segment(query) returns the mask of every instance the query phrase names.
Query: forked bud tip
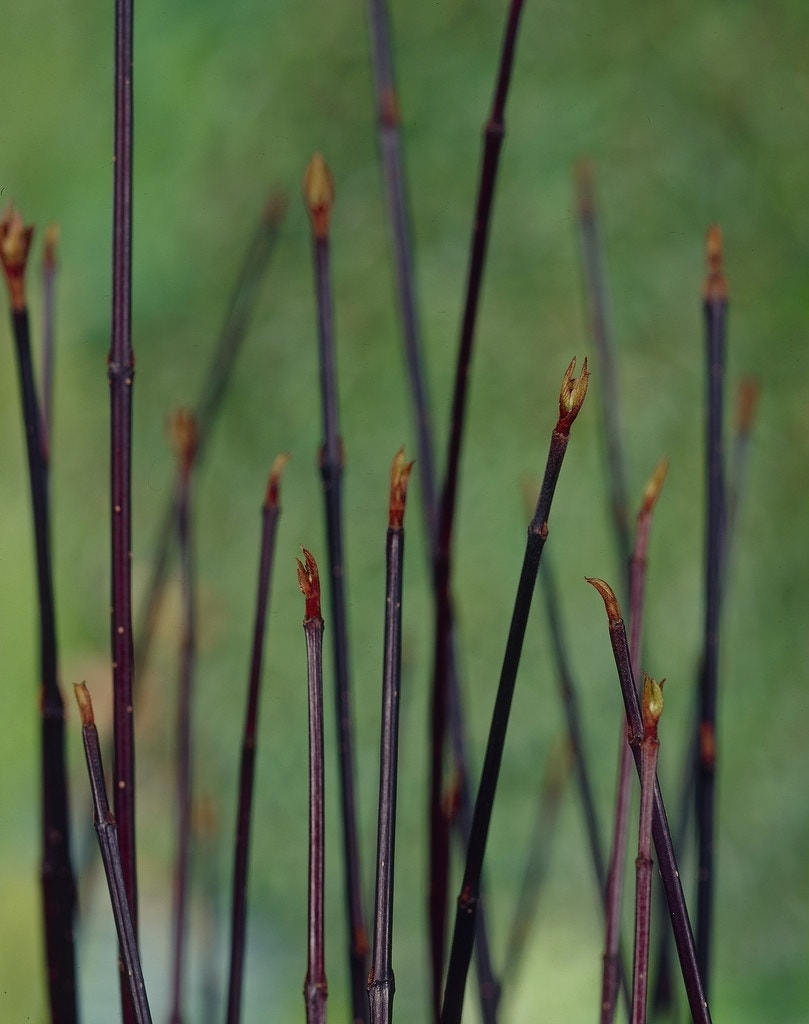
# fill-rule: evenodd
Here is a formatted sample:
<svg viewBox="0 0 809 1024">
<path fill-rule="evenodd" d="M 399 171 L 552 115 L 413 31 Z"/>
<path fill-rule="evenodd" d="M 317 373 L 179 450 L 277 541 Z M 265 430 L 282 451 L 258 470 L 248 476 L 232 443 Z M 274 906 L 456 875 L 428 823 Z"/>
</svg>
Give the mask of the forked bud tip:
<svg viewBox="0 0 809 1024">
<path fill-rule="evenodd" d="M 577 379 L 574 375 L 576 364 L 575 356 L 571 361 L 564 375 L 560 391 L 559 406 L 559 418 L 556 430 L 567 435 L 582 406 L 586 395 L 589 378 L 587 359 L 583 362 L 581 374 Z"/>
<path fill-rule="evenodd" d="M 614 624 L 620 621 L 622 617 L 619 605 L 615 594 L 611 587 L 603 580 L 596 578 L 591 578 L 585 577 L 586 581 L 592 585 L 599 593 L 604 601 L 607 614 L 610 624 Z"/>
<path fill-rule="evenodd" d="M 305 622 L 311 619 L 321 619 L 320 600 L 320 587 L 317 563 L 311 553 L 306 548 L 300 547 L 305 560 L 296 559 L 299 588 L 306 599 L 305 608 Z"/>
<path fill-rule="evenodd" d="M 660 684 L 644 672 L 643 698 L 642 703 L 642 717 L 645 735 L 656 738 L 658 721 L 662 713 L 664 702 L 663 689 L 666 679 L 661 680 Z"/>
<path fill-rule="evenodd" d="M 333 178 L 329 168 L 320 152 L 316 152 L 310 161 L 306 169 L 303 181 L 303 192 L 305 201 L 309 211 L 313 231 L 315 238 L 324 238 L 328 236 L 330 216 L 335 194 Z"/>
<path fill-rule="evenodd" d="M 26 306 L 24 277 L 34 226 L 25 225 L 21 216 L 13 204 L 9 203 L 0 221 L 0 256 L 9 291 L 12 308 L 15 312 L 21 312 Z"/>
<path fill-rule="evenodd" d="M 394 458 L 391 470 L 390 484 L 389 527 L 393 529 L 401 529 L 403 524 L 408 481 L 414 462 L 405 462 L 404 447 L 401 447 Z"/>
</svg>

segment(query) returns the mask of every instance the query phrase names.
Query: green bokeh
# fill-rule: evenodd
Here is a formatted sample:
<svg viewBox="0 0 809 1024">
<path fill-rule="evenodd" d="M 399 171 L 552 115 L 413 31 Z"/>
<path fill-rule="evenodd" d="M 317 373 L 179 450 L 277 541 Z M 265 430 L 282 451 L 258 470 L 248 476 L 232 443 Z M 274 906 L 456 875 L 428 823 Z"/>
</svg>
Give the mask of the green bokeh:
<svg viewBox="0 0 809 1024">
<path fill-rule="evenodd" d="M 648 670 L 669 679 L 662 728 L 661 782 L 675 794 L 701 627 L 703 357 L 699 298 L 706 224 L 722 223 L 732 299 L 727 397 L 742 374 L 755 375 L 762 391 L 738 533 L 722 653 L 715 1021 L 801 1021 L 809 1014 L 809 831 L 805 806 L 807 686 L 805 499 L 809 482 L 809 410 L 806 349 L 809 300 L 809 10 L 804 3 L 586 3 L 527 5 L 513 82 L 473 375 L 457 537 L 456 591 L 471 742 L 479 765 L 521 557 L 525 517 L 520 480 L 541 470 L 561 375 L 571 356 L 591 354 L 582 307 L 570 169 L 583 153 L 595 159 L 607 251 L 633 503 L 660 455 L 670 455 L 671 471 L 653 530 L 648 591 Z M 167 409 L 195 400 L 238 263 L 269 190 L 281 187 L 291 198 L 283 236 L 195 493 L 201 641 L 195 727 L 198 793 L 214 801 L 219 828 L 197 855 L 198 892 L 214 892 L 214 953 L 205 952 L 211 921 L 201 899 L 195 918 L 195 961 L 224 973 L 232 822 L 262 496 L 268 468 L 278 450 L 293 453 L 285 478 L 262 713 L 245 1020 L 300 1020 L 304 963 L 306 810 L 306 669 L 293 560 L 300 543 L 325 556 L 316 458 L 320 433 L 309 236 L 298 183 L 312 151 L 323 149 L 338 183 L 332 229 L 345 478 L 346 541 L 362 840 L 369 908 L 374 847 L 385 515 L 389 462 L 402 441 L 414 450 L 395 315 L 362 4 L 209 2 L 139 5 L 136 20 L 134 575 L 140 594 L 173 472 L 163 433 Z M 53 478 L 55 565 L 64 684 L 86 677 L 108 731 L 107 359 L 110 297 L 113 4 L 31 2 L 0 14 L 0 191 L 38 225 L 56 219 L 62 228 Z M 501 4 L 446 2 L 392 10 L 427 364 L 442 452 L 480 148 L 504 17 Z M 0 673 L 7 697 L 0 777 L 0 1018 L 45 1020 L 36 883 L 37 806 L 35 604 L 27 487 L 9 330 L 0 389 Z M 551 539 L 604 820 L 611 800 L 619 706 L 601 604 L 581 577 L 617 575 L 608 522 L 595 367 L 591 396 L 577 425 L 551 520 Z M 396 929 L 397 1018 L 426 1020 L 428 991 L 424 937 L 425 722 L 432 632 L 416 482 L 409 515 Z M 570 792 L 554 842 L 553 862 L 528 959 L 506 1002 L 509 1020 L 593 1020 L 597 1009 L 601 929 L 577 802 Z M 137 713 L 142 941 L 155 1018 L 165 1016 L 172 813 L 171 739 L 176 671 L 174 594 Z M 543 764 L 562 725 L 541 615 L 530 626 L 490 841 L 487 883 L 496 964 L 500 962 Z M 82 1004 L 87 1024 L 114 1020 L 116 995 L 108 908 L 100 887 L 84 894 Z M 328 959 L 331 1019 L 347 1019 L 334 770 L 328 788 Z M 86 788 L 76 715 L 68 708 L 76 850 L 86 842 Z M 220 1020 L 221 1012 L 194 981 L 190 1020 Z M 30 274 L 35 333 L 40 326 L 38 281 Z"/>
</svg>

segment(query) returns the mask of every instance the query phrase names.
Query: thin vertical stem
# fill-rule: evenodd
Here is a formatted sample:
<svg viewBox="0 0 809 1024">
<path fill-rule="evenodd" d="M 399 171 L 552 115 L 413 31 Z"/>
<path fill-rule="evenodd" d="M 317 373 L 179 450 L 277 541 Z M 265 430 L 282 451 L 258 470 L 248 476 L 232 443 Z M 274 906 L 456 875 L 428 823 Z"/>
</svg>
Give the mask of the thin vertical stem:
<svg viewBox="0 0 809 1024">
<path fill-rule="evenodd" d="M 260 293 L 260 287 L 279 236 L 287 201 L 279 194 L 272 194 L 267 202 L 249 243 L 228 301 L 227 309 L 194 412 L 199 437 L 196 462 L 198 466 L 212 431 Z M 146 666 L 169 565 L 169 549 L 175 533 L 177 493 L 174 489 L 167 503 L 156 536 L 151 575 L 140 611 L 135 647 L 139 659 L 135 684 Z"/>
<path fill-rule="evenodd" d="M 567 654 L 567 644 L 563 632 L 559 599 L 552 559 L 546 555 L 540 579 L 545 602 L 560 695 L 564 710 L 574 767 L 597 886 L 606 922 L 609 916 L 608 874 L 595 801 L 587 761 L 579 710 L 578 691 Z M 615 985 L 620 980 L 629 1002 L 629 984 L 619 941 L 615 949 Z"/>
<path fill-rule="evenodd" d="M 576 167 L 576 201 L 585 296 L 591 336 L 594 344 L 601 388 L 601 407 L 608 473 L 613 529 L 621 571 L 627 573 L 631 548 L 628 511 L 626 462 L 620 418 L 621 407 L 617 376 L 617 362 L 610 318 L 608 293 L 595 191 L 595 172 L 590 160 L 582 160 Z"/>
<path fill-rule="evenodd" d="M 24 277 L 33 229 L 25 226 L 19 214 L 11 206 L 0 221 L 0 258 L 9 289 L 30 484 L 36 560 L 39 625 L 41 743 L 40 748 L 41 788 L 41 878 L 49 1007 L 52 1024 L 73 1024 L 78 1018 L 74 937 L 75 881 L 70 854 L 69 810 L 65 746 L 64 705 L 58 678 L 58 651 L 51 555 L 48 475 L 42 431 L 43 421 L 35 385 L 31 351 L 29 323 Z"/>
<path fill-rule="evenodd" d="M 584 402 L 589 375 L 585 358 L 580 377 L 574 378 L 575 358 L 565 372 L 560 393 L 559 417 L 552 434 L 545 472 L 534 515 L 529 525 L 524 555 L 490 728 L 475 808 L 462 885 L 458 901 L 441 1020 L 442 1024 L 460 1024 L 466 983 L 475 935 L 475 919 L 480 899 L 480 880 L 517 672 L 541 556 L 548 534 L 548 520 L 557 483 L 569 441 L 569 431 Z"/>
<path fill-rule="evenodd" d="M 432 574 L 436 555 L 437 529 L 437 494 L 431 409 L 423 358 L 416 300 L 409 213 L 401 141 L 399 108 L 394 77 L 388 10 L 385 0 L 369 0 L 369 23 L 381 166 L 392 239 L 403 341 L 416 429 L 417 467 L 421 484 L 422 512 Z M 451 690 L 448 716 L 456 770 L 459 781 L 457 825 L 460 843 L 465 848 L 471 824 L 472 805 L 457 660 L 451 637 L 449 643 L 448 684 Z M 485 914 L 478 915 L 478 937 L 476 941 L 477 974 L 484 1024 L 496 1024 L 499 985 L 492 968 Z"/>
<path fill-rule="evenodd" d="M 725 516 L 723 417 L 724 354 L 727 305 L 727 285 L 724 277 L 721 233 L 715 225 L 708 230 L 706 249 L 708 268 L 703 304 L 706 333 L 707 410 L 706 421 L 706 458 L 707 492 L 705 565 L 704 642 L 699 692 L 700 714 L 697 745 L 697 766 L 695 796 L 697 835 L 697 912 L 696 936 L 699 966 L 705 988 L 709 990 L 714 887 L 715 784 L 716 780 L 716 728 L 719 669 L 719 637 L 721 608 L 722 556 Z"/>
<path fill-rule="evenodd" d="M 324 791 L 322 650 L 323 622 L 320 610 L 320 585 L 317 565 L 311 553 L 303 548 L 304 562 L 298 561 L 298 575 L 299 585 L 305 598 L 305 615 L 303 623 L 306 644 L 309 711 L 309 872 L 308 895 L 308 944 L 307 967 L 304 989 L 307 1024 L 325 1024 L 326 1018 L 327 982 L 325 970 L 324 935 Z"/>
<path fill-rule="evenodd" d="M 640 783 L 641 787 L 638 836 L 638 854 L 636 862 L 636 895 L 633 982 L 630 1024 L 646 1024 L 646 1013 L 650 934 L 652 879 L 653 864 L 651 854 L 654 793 L 659 746 L 658 735 L 658 723 L 663 707 L 663 679 L 659 684 L 645 675 L 642 707 L 643 735 L 640 741 Z"/>
<path fill-rule="evenodd" d="M 42 268 L 43 300 L 43 333 L 41 379 L 42 411 L 42 441 L 46 462 L 48 462 L 51 445 L 53 410 L 53 389 L 55 350 L 55 310 L 57 267 L 56 253 L 59 234 L 58 224 L 51 224 L 46 229 Z"/>
<path fill-rule="evenodd" d="M 709 1024 L 711 1017 L 698 966 L 694 941 L 677 861 L 659 783 L 655 779 L 652 832 L 682 974 L 692 1017 L 695 1024 Z M 610 641 L 621 688 L 627 722 L 627 733 L 638 773 L 640 769 L 639 741 L 643 734 L 641 708 L 635 685 L 625 627 L 614 591 L 601 579 L 587 579 L 603 597 L 608 618 Z"/>
<path fill-rule="evenodd" d="M 121 862 L 117 825 L 108 802 L 100 748 L 89 691 L 84 683 L 73 686 L 82 719 L 82 734 L 94 805 L 94 821 L 110 894 L 112 909 L 123 961 L 122 976 L 125 980 L 127 995 L 133 1019 L 137 1024 L 151 1024 L 151 1017 L 142 970 L 136 934 L 126 891 Z"/>
<path fill-rule="evenodd" d="M 441 805 L 445 739 L 447 730 L 452 611 L 451 582 L 451 551 L 471 361 L 501 148 L 505 133 L 505 106 L 510 83 L 523 0 L 510 0 L 492 107 L 485 128 L 477 201 L 470 245 L 470 256 L 451 410 L 445 475 L 438 517 L 438 529 L 434 562 L 434 590 L 437 602 L 431 713 L 431 739 L 429 912 L 433 1011 L 436 1022 L 440 1016 L 446 928 L 448 866 L 448 831 Z"/>
<path fill-rule="evenodd" d="M 432 544 L 435 531 L 436 497 L 434 457 L 429 395 L 423 364 L 420 328 L 417 309 L 409 213 L 400 132 L 400 114 L 394 75 L 387 0 L 369 0 L 368 8 L 373 75 L 377 115 L 378 140 L 388 216 L 391 232 L 401 326 L 415 419 L 417 452 L 417 469 L 423 493 L 422 509 L 424 516 L 425 534 Z"/>
<path fill-rule="evenodd" d="M 247 892 L 260 689 L 269 600 L 269 589 L 274 559 L 275 541 L 280 510 L 278 497 L 280 476 L 288 457 L 282 454 L 276 458 L 271 471 L 262 513 L 262 531 L 259 560 L 258 585 L 247 703 L 243 733 L 232 889 L 230 960 L 226 1024 L 239 1024 L 241 1012 L 247 920 Z"/>
<path fill-rule="evenodd" d="M 197 432 L 193 416 L 188 410 L 180 409 L 172 416 L 169 427 L 172 442 L 178 461 L 178 484 L 177 527 L 180 564 L 180 578 L 182 613 L 180 664 L 176 726 L 176 745 L 177 842 L 172 903 L 172 952 L 170 1024 L 183 1024 L 183 988 L 187 933 L 187 910 L 191 832 L 193 760 L 192 745 L 192 702 L 196 648 L 194 575 L 192 533 L 191 477 L 197 446 Z"/>
<path fill-rule="evenodd" d="M 395 983 L 392 963 L 395 835 L 398 771 L 398 745 L 401 662 L 402 579 L 404 551 L 404 533 L 403 524 L 407 484 L 412 465 L 405 462 L 404 453 L 401 449 L 392 466 L 388 529 L 386 541 L 386 601 L 381 724 L 375 911 L 371 969 L 368 984 L 368 994 L 371 1024 L 391 1024 Z"/>
<path fill-rule="evenodd" d="M 342 486 L 343 452 L 339 426 L 330 271 L 329 220 L 334 197 L 332 175 L 320 154 L 315 154 L 307 169 L 304 181 L 304 197 L 311 217 L 316 296 L 317 300 L 321 395 L 324 438 L 319 456 L 325 506 L 331 611 L 334 627 L 333 645 L 344 855 L 344 865 L 348 931 L 348 957 L 354 1022 L 363 1022 L 368 1020 L 367 984 L 367 939 L 363 914 L 354 769 L 344 556 L 343 549 Z"/>
<path fill-rule="evenodd" d="M 557 828 L 562 799 L 566 792 L 575 756 L 568 736 L 564 736 L 554 746 L 547 757 L 534 818 L 534 823 L 522 878 L 509 930 L 504 960 L 503 981 L 516 978 L 525 955 L 526 947 L 538 910 L 542 888 L 545 882 L 550 862 L 552 842 Z"/>
<path fill-rule="evenodd" d="M 736 420 L 731 457 L 726 520 L 722 558 L 722 598 L 727 593 L 730 574 L 733 568 L 733 553 L 738 537 L 738 515 L 745 490 L 751 438 L 758 397 L 758 384 L 753 378 L 744 378 L 739 383 L 737 393 Z M 686 750 L 676 813 L 675 833 L 677 849 L 685 849 L 692 823 L 691 812 L 694 806 L 694 789 L 696 770 L 699 709 L 696 703 L 693 714 L 694 724 Z M 671 980 L 671 938 L 669 930 L 663 930 L 660 936 L 652 1009 L 659 1015 L 670 1010 L 673 995 Z"/>
<path fill-rule="evenodd" d="M 113 267 L 111 344 L 108 362 L 110 397 L 111 565 L 111 638 L 113 686 L 114 779 L 114 809 L 118 830 L 123 877 L 134 926 L 137 933 L 137 903 L 135 817 L 135 767 L 133 691 L 134 661 L 131 602 L 131 469 L 134 360 L 131 337 L 132 165 L 133 161 L 133 0 L 116 0 L 115 12 L 113 237 L 112 256 Z M 130 1003 L 126 994 L 126 979 L 121 966 L 122 1011 L 125 1024 L 131 1021 Z"/>
<path fill-rule="evenodd" d="M 606 899 L 607 913 L 601 1001 L 601 1024 L 610 1024 L 614 1018 L 617 995 L 621 913 L 625 864 L 628 844 L 632 783 L 631 771 L 632 755 L 627 739 L 626 724 L 623 720 L 619 736 L 619 760 L 610 862 L 608 874 Z M 668 460 L 664 458 L 657 465 L 645 488 L 637 520 L 635 539 L 629 564 L 630 616 L 630 659 L 636 679 L 638 674 L 642 641 L 644 600 L 648 546 L 653 512 L 664 482 L 668 467 Z"/>
</svg>

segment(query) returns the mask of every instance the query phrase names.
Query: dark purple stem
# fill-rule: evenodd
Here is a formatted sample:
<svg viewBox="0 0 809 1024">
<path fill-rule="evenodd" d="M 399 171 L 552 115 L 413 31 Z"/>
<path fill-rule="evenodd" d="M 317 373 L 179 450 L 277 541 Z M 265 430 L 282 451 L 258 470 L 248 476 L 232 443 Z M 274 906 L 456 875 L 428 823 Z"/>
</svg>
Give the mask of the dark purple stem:
<svg viewBox="0 0 809 1024">
<path fill-rule="evenodd" d="M 622 721 L 619 734 L 619 760 L 611 853 L 607 884 L 607 912 L 604 961 L 602 979 L 601 1024 L 611 1024 L 614 1018 L 618 988 L 620 929 L 624 874 L 628 844 L 632 785 L 632 754 L 627 740 L 626 723 Z M 639 673 L 642 639 L 647 557 L 653 510 L 663 484 L 668 464 L 664 459 L 658 465 L 645 490 L 643 500 L 637 518 L 636 533 L 629 564 L 630 621 L 630 657 L 635 679 Z"/>
<path fill-rule="evenodd" d="M 134 361 L 131 338 L 132 155 L 133 115 L 133 0 L 116 0 L 115 31 L 115 74 L 112 339 L 108 363 L 111 412 L 111 562 L 112 580 L 111 635 L 113 682 L 114 778 L 114 807 L 120 847 L 122 873 L 136 933 L 137 929 L 137 900 L 135 822 L 135 762 L 132 683 L 134 667 L 131 603 L 131 452 Z M 132 1020 L 123 967 L 121 971 L 122 1007 L 125 1024 Z"/>
<path fill-rule="evenodd" d="M 180 563 L 182 614 L 181 655 L 176 727 L 177 844 L 173 892 L 172 925 L 173 932 L 172 955 L 170 1024 L 183 1024 L 183 986 L 187 933 L 187 906 L 191 836 L 193 759 L 192 754 L 192 699 L 196 643 L 193 557 L 191 527 L 190 474 L 181 470 L 177 518 Z"/>
<path fill-rule="evenodd" d="M 655 780 L 652 832 L 683 978 L 694 1024 L 710 1024 L 711 1018 L 698 967 L 696 951 L 678 865 L 659 784 Z M 625 628 L 614 594 L 602 581 L 591 581 L 601 594 L 607 607 L 610 640 L 623 696 L 629 738 L 638 773 L 640 769 L 639 745 L 643 730 L 639 699 L 635 686 Z"/>
<path fill-rule="evenodd" d="M 590 330 L 595 349 L 601 387 L 600 391 L 603 429 L 606 449 L 612 518 L 617 551 L 622 573 L 628 570 L 631 547 L 628 513 L 626 460 L 620 418 L 621 407 L 618 384 L 615 346 L 611 327 L 606 278 L 595 193 L 594 170 L 589 161 L 582 161 L 577 168 L 577 204 L 585 294 Z"/>
<path fill-rule="evenodd" d="M 451 551 L 470 368 L 500 153 L 505 132 L 504 111 L 511 75 L 523 0 L 510 0 L 493 103 L 485 128 L 478 194 L 471 238 L 469 263 L 451 412 L 445 475 L 438 518 L 438 528 L 434 567 L 434 590 L 437 602 L 431 716 L 430 861 L 429 909 L 433 1008 L 434 1019 L 439 1020 L 445 944 L 448 866 L 448 830 L 441 804 L 444 754 L 448 712 L 448 677 L 450 665 L 452 610 L 451 585 Z"/>
<path fill-rule="evenodd" d="M 320 454 L 320 466 L 325 506 L 327 550 L 329 565 L 329 593 L 334 639 L 333 646 L 340 788 L 343 832 L 343 857 L 348 929 L 348 954 L 353 1016 L 355 1023 L 368 1020 L 367 983 L 367 938 L 363 914 L 355 784 L 344 557 L 342 507 L 342 485 L 343 454 L 339 425 L 332 299 L 331 295 L 328 220 L 333 194 L 331 192 L 324 217 L 313 229 L 313 252 L 318 328 L 321 397 L 324 437 Z M 330 173 L 318 155 L 309 167 L 315 166 L 331 186 Z M 312 211 L 311 195 L 307 192 L 307 201 Z"/>
<path fill-rule="evenodd" d="M 269 587 L 273 564 L 277 523 L 280 515 L 277 472 L 271 477 L 262 511 L 262 532 L 259 562 L 258 585 L 246 713 L 243 733 L 232 891 L 230 964 L 226 1024 L 240 1024 L 246 938 L 248 875 L 260 689 L 269 599 Z"/>
<path fill-rule="evenodd" d="M 386 589 L 378 815 L 375 913 L 371 968 L 368 981 L 368 995 L 371 1024 L 391 1024 L 395 983 L 392 960 L 395 839 L 398 769 L 398 746 L 401 669 L 402 579 L 404 554 L 403 499 L 401 513 L 395 513 L 391 501 L 391 515 L 386 541 Z M 394 463 L 394 475 L 398 471 Z"/>
<path fill-rule="evenodd" d="M 725 509 L 723 424 L 724 353 L 727 306 L 727 295 L 721 262 L 721 242 L 717 228 L 711 228 L 708 242 L 709 277 L 705 289 L 704 308 L 706 336 L 706 389 L 707 393 L 706 440 L 707 507 L 706 516 L 704 641 L 699 693 L 700 712 L 697 741 L 696 804 L 697 848 L 697 946 L 699 966 L 705 988 L 709 989 L 714 887 L 715 800 L 720 616 L 721 610 L 722 558 Z"/>
<path fill-rule="evenodd" d="M 651 854 L 653 805 L 659 743 L 655 724 L 654 732 L 647 730 L 640 743 L 640 776 L 641 794 L 640 798 L 638 852 L 636 864 L 635 949 L 633 969 L 633 982 L 630 1024 L 646 1024 L 646 1018 L 650 933 L 652 878 L 653 864 Z"/>
<path fill-rule="evenodd" d="M 560 417 L 552 434 L 545 472 L 534 515 L 529 525 L 524 555 L 490 728 L 473 818 L 462 885 L 458 901 L 440 1024 L 460 1024 L 466 983 L 475 937 L 475 920 L 480 900 L 480 880 L 518 667 L 542 552 L 548 535 L 548 523 L 552 502 L 568 443 L 570 427 L 584 400 L 588 377 L 586 360 L 578 382 L 572 379 L 575 360 L 568 369 L 563 383 Z"/>
<path fill-rule="evenodd" d="M 90 699 L 86 686 L 82 683 L 75 687 L 76 695 L 83 721 L 82 734 L 93 799 L 95 828 L 108 884 L 113 914 L 123 961 L 122 975 L 126 982 L 127 997 L 135 1024 L 151 1024 L 151 1016 L 147 997 L 134 925 L 126 892 L 121 863 L 117 826 L 108 802 L 99 742 Z"/>
<path fill-rule="evenodd" d="M 41 775 L 42 797 L 41 837 L 41 875 L 50 1014 L 53 1024 L 73 1024 L 78 1018 L 75 953 L 73 929 L 76 900 L 75 880 L 70 855 L 69 809 L 65 747 L 64 705 L 58 678 L 57 638 L 51 557 L 47 467 L 44 455 L 41 412 L 35 389 L 27 308 L 12 311 L 12 324 L 15 341 L 33 513 L 40 629 L 41 725 Z"/>
</svg>

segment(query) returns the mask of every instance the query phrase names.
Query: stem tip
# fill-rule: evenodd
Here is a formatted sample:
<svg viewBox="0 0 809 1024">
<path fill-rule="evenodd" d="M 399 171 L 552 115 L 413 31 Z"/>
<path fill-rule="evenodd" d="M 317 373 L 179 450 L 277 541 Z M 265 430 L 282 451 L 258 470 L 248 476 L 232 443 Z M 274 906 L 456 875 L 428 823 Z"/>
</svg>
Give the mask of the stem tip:
<svg viewBox="0 0 809 1024">
<path fill-rule="evenodd" d="M 649 515 L 653 510 L 661 492 L 667 473 L 669 465 L 669 459 L 664 455 L 657 464 L 644 489 L 642 498 L 641 509 L 641 514 Z"/>
<path fill-rule="evenodd" d="M 584 218 L 592 217 L 594 210 L 594 198 L 595 172 L 592 160 L 588 157 L 581 157 L 576 161 L 574 172 L 576 191 L 576 199 L 579 217 Z"/>
<path fill-rule="evenodd" d="M 658 683 L 645 672 L 644 677 L 642 708 L 642 717 L 645 736 L 656 739 L 658 722 L 663 710 L 664 700 L 663 693 L 664 679 Z"/>
<path fill-rule="evenodd" d="M 706 252 L 707 274 L 704 287 L 704 300 L 710 302 L 726 302 L 728 297 L 726 279 L 724 273 L 723 245 L 721 229 L 718 225 L 712 224 L 708 229 L 706 239 Z"/>
<path fill-rule="evenodd" d="M 619 605 L 615 594 L 611 587 L 603 580 L 596 578 L 591 578 L 585 577 L 585 580 L 593 586 L 599 593 L 604 601 L 607 614 L 610 624 L 614 624 L 620 621 L 622 617 Z"/>
<path fill-rule="evenodd" d="M 305 609 L 305 621 L 321 618 L 320 599 L 320 589 L 319 576 L 317 564 L 312 554 L 306 548 L 301 547 L 304 558 L 303 562 L 297 558 L 297 570 L 299 586 L 306 600 Z"/>
<path fill-rule="evenodd" d="M 757 379 L 750 377 L 746 377 L 739 381 L 737 403 L 737 430 L 740 435 L 745 436 L 750 433 L 755 416 L 758 402 L 760 388 Z"/>
<path fill-rule="evenodd" d="M 310 161 L 306 169 L 303 181 L 303 192 L 305 201 L 309 211 L 314 237 L 321 239 L 327 237 L 329 230 L 329 222 L 335 194 L 333 178 L 329 168 L 320 152 L 316 152 Z"/>
<path fill-rule="evenodd" d="M 405 461 L 404 448 L 402 447 L 397 453 L 393 461 L 391 472 L 389 514 L 389 528 L 394 529 L 401 529 L 403 524 L 407 487 L 410 474 L 414 463 Z"/>
<path fill-rule="evenodd" d="M 47 269 L 53 269 L 56 265 L 56 258 L 57 250 L 60 234 L 60 229 L 59 225 L 55 223 L 51 223 L 45 228 L 44 237 L 43 266 Z"/>
<path fill-rule="evenodd" d="M 179 469 L 184 476 L 188 475 L 193 465 L 198 446 L 198 430 L 196 420 L 192 411 L 186 407 L 180 407 L 170 414 L 167 427 L 170 442 L 177 458 Z"/>
<path fill-rule="evenodd" d="M 21 216 L 13 204 L 9 203 L 0 221 L 0 259 L 6 279 L 12 307 L 15 312 L 19 312 L 26 308 L 24 277 L 34 226 L 25 225 Z"/>
<path fill-rule="evenodd" d="M 90 694 L 85 682 L 82 682 L 74 684 L 74 693 L 81 716 L 83 726 L 94 726 L 94 714 Z"/>
<path fill-rule="evenodd" d="M 577 379 L 574 375 L 576 366 L 575 356 L 571 361 L 564 375 L 560 391 L 559 404 L 559 418 L 556 429 L 560 433 L 567 434 L 576 418 L 583 404 L 586 394 L 590 375 L 586 357 L 584 360 L 581 373 Z"/>
<path fill-rule="evenodd" d="M 265 502 L 265 506 L 275 508 L 278 506 L 280 478 L 283 471 L 290 459 L 289 453 L 281 453 L 275 457 L 272 465 L 268 481 Z"/>
</svg>

